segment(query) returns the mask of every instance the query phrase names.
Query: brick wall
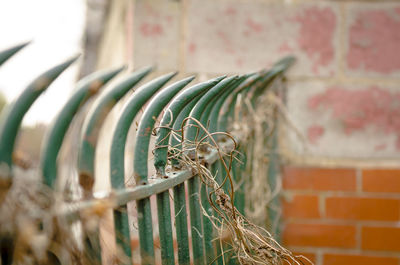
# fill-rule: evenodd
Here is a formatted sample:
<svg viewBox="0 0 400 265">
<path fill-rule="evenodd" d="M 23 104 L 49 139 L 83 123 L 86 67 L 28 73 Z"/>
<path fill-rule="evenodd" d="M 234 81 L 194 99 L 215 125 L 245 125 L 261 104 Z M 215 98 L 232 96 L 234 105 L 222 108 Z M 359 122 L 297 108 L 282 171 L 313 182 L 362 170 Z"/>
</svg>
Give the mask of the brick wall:
<svg viewBox="0 0 400 265">
<path fill-rule="evenodd" d="M 384 265 L 400 265 L 400 170 L 370 169 L 349 168 L 343 169 L 329 169 L 325 168 L 285 166 L 282 171 L 284 192 L 283 201 L 284 230 L 283 235 L 283 243 L 292 250 L 308 257 L 317 265 Z"/>
<path fill-rule="evenodd" d="M 398 1 L 363 0 L 353 1 L 287 0 L 132 0 L 117 15 L 116 20 L 127 25 L 121 38 L 111 38 L 126 41 L 126 47 L 116 46 L 119 53 L 126 50 L 125 59 L 135 67 L 157 64 L 157 74 L 178 70 L 182 76 L 194 73 L 202 80 L 221 74 L 232 73 L 246 73 L 270 66 L 274 61 L 288 54 L 296 55 L 298 61 L 288 74 L 288 84 L 285 102 L 290 120 L 305 139 L 301 140 L 291 127 L 283 126 L 280 141 L 280 153 L 287 164 L 303 165 L 305 167 L 283 166 L 284 194 L 284 244 L 295 251 L 307 254 L 317 265 L 352 264 L 380 264 L 399 265 L 400 247 L 400 162 L 400 5 Z M 119 16 L 124 13 L 133 15 L 130 19 L 121 20 Z M 105 49 L 114 53 L 113 48 L 105 45 Z M 379 166 L 379 170 L 363 169 Z"/>
</svg>

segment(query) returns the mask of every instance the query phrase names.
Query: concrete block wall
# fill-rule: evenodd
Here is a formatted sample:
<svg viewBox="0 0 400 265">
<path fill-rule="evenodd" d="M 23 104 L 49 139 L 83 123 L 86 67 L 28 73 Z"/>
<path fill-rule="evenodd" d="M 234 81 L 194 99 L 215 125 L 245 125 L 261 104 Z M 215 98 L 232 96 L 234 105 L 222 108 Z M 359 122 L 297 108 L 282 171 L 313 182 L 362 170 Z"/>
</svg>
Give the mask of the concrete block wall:
<svg viewBox="0 0 400 265">
<path fill-rule="evenodd" d="M 400 1 L 363 0 L 351 1 L 285 0 L 132 0 L 133 27 L 126 32 L 133 34 L 133 43 L 126 48 L 132 51 L 127 53 L 135 68 L 152 64 L 157 64 L 157 74 L 177 70 L 183 75 L 196 74 L 200 80 L 227 73 L 246 73 L 266 68 L 281 57 L 290 54 L 295 55 L 298 61 L 288 74 L 288 86 L 284 100 L 288 111 L 288 118 L 303 137 L 299 138 L 291 126 L 283 124 L 279 141 L 281 154 L 285 164 L 282 169 L 284 194 L 283 199 L 283 243 L 294 251 L 305 254 L 318 265 L 377 264 L 400 265 L 400 257 L 400 76 Z"/>
<path fill-rule="evenodd" d="M 246 73 L 270 66 L 274 61 L 288 54 L 294 54 L 298 61 L 288 74 L 289 80 L 286 102 L 290 118 L 304 137 L 305 141 L 300 140 L 294 131 L 287 127 L 282 140 L 286 156 L 299 163 L 326 159 L 340 163 L 352 160 L 367 159 L 393 165 L 400 156 L 400 56 L 398 50 L 400 46 L 400 3 L 387 1 L 372 1 L 262 0 L 218 0 L 183 0 L 179 1 L 147 0 L 136 0 L 134 6 L 134 28 L 133 61 L 135 67 L 156 63 L 160 72 L 179 70 L 183 74 L 196 73 L 202 79 L 224 73 Z"/>
</svg>

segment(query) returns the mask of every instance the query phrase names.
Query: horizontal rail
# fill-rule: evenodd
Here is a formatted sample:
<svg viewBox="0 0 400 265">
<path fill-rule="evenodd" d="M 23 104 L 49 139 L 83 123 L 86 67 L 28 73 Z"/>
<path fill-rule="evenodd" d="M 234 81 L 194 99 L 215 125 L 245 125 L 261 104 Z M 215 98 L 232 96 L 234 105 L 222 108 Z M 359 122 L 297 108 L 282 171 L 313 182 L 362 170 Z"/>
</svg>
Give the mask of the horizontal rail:
<svg viewBox="0 0 400 265">
<path fill-rule="evenodd" d="M 80 213 L 93 208 L 105 202 L 110 202 L 107 206 L 111 209 L 115 209 L 121 206 L 125 205 L 129 202 L 147 198 L 151 196 L 168 190 L 186 181 L 196 175 L 191 170 L 187 169 L 183 170 L 175 170 L 170 172 L 166 172 L 166 178 L 149 178 L 149 183 L 145 185 L 141 185 L 130 188 L 126 188 L 118 190 L 94 192 L 93 199 L 82 201 L 69 203 L 65 205 L 55 215 L 66 218 L 67 222 L 71 223 L 80 219 Z M 211 164 L 218 160 L 218 151 L 214 149 L 204 154 L 204 158 L 201 160 L 205 163 Z M 221 142 L 219 147 L 223 150 L 230 150 L 235 146 L 231 140 L 226 142 Z M 236 137 L 235 140 L 239 142 Z"/>
</svg>

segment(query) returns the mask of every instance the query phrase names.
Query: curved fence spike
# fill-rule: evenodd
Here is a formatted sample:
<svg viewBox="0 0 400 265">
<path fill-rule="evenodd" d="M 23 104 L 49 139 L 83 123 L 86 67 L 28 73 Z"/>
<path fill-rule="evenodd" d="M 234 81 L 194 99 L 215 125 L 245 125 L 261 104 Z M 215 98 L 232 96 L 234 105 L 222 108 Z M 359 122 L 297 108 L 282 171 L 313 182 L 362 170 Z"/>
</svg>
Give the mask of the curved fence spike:
<svg viewBox="0 0 400 265">
<path fill-rule="evenodd" d="M 243 77 L 234 77 L 227 87 L 219 93 L 218 97 L 214 97 L 210 103 L 206 106 L 201 115 L 200 121 L 204 126 L 208 126 L 207 130 L 211 133 L 215 131 L 215 127 L 211 118 L 215 115 L 216 118 L 219 114 L 219 109 L 225 101 L 226 99 L 232 92 L 244 79 Z M 213 233 L 213 226 L 209 218 L 205 215 L 203 215 L 203 238 L 205 257 L 205 263 L 211 264 L 214 259 L 216 255 L 215 250 L 216 248 L 213 243 L 213 239 L 215 236 Z M 202 184 L 200 191 L 200 195 L 203 209 L 207 212 L 208 216 L 213 216 L 214 212 L 211 206 L 208 201 L 208 192 L 206 187 Z M 211 143 L 211 138 L 207 140 Z M 200 137 L 204 137 L 201 134 Z"/>
<path fill-rule="evenodd" d="M 128 132 L 136 115 L 151 96 L 156 92 L 165 84 L 177 74 L 175 73 L 171 73 L 162 76 L 144 85 L 134 92 L 128 101 L 124 106 L 113 133 L 110 155 L 110 175 L 112 187 L 115 189 L 125 188 L 124 171 L 125 164 L 124 161 L 125 146 Z"/>
<path fill-rule="evenodd" d="M 55 181 L 57 177 L 57 157 L 65 135 L 73 118 L 79 109 L 89 98 L 97 93 L 101 87 L 109 81 L 125 68 L 123 67 L 114 70 L 100 71 L 95 73 L 81 80 L 77 85 L 77 89 L 64 106 L 54 120 L 54 122 L 51 126 L 45 139 L 41 154 L 41 167 L 44 183 L 50 187 L 54 188 Z"/>
<path fill-rule="evenodd" d="M 288 56 L 284 58 L 275 63 L 269 71 L 265 72 L 265 73 L 259 82 L 260 82 L 260 84 L 254 88 L 251 94 L 251 102 L 253 106 L 256 102 L 256 99 L 263 93 L 266 88 L 269 88 L 269 84 L 273 82 L 277 77 L 282 75 L 295 61 L 295 58 L 292 56 Z"/>
<path fill-rule="evenodd" d="M 199 100 L 200 100 L 205 93 L 202 93 L 199 95 L 186 105 L 181 111 L 173 124 L 173 130 L 176 131 L 180 131 L 182 126 L 183 121 L 190 115 L 190 113 Z M 169 145 L 174 148 L 173 150 L 170 151 L 172 152 L 176 151 L 174 150 L 175 149 L 182 150 L 182 139 L 179 139 L 175 136 L 171 136 L 173 137 L 170 137 Z M 179 162 L 177 159 L 174 158 L 170 160 L 174 168 L 179 167 Z"/>
<path fill-rule="evenodd" d="M 143 114 L 139 123 L 138 128 L 134 153 L 134 175 L 137 185 L 146 185 L 148 173 L 147 161 L 150 139 L 154 125 L 158 116 L 169 101 L 183 88 L 195 78 L 193 76 L 177 82 L 163 89 L 150 101 Z M 138 219 L 140 250 L 142 259 L 145 263 L 154 264 L 154 252 L 153 239 L 148 236 L 152 234 L 151 218 L 150 199 L 147 198 L 142 200 L 137 201 Z M 167 249 L 164 249 L 161 254 L 163 260 L 174 260 L 172 241 L 172 230 L 169 218 L 169 227 L 161 226 L 164 240 L 169 240 Z M 163 206 L 158 199 L 158 208 L 166 211 L 166 214 L 170 214 L 168 205 Z"/>
<path fill-rule="evenodd" d="M 155 120 L 158 116 L 167 103 L 185 86 L 194 79 L 194 76 L 182 80 L 175 83 L 159 92 L 149 104 L 144 113 L 139 123 L 134 154 L 134 172 L 137 185 L 146 184 L 148 171 L 147 165 L 146 160 L 147 162 L 148 151 L 150 138 Z M 210 83 L 219 82 L 218 78 Z"/>
<path fill-rule="evenodd" d="M 165 84 L 177 74 L 176 72 L 174 73 L 166 74 L 147 83 L 134 92 L 125 105 L 119 118 L 115 129 L 113 133 L 110 154 L 110 175 L 112 188 L 117 189 L 123 189 L 125 186 L 124 169 L 125 165 L 124 160 L 125 148 L 128 132 L 138 112 L 149 99 L 152 96 Z M 127 238 L 130 238 L 128 218 L 126 205 L 114 211 L 114 221 L 116 233 Z M 123 240 L 119 237 L 117 237 L 117 244 L 122 247 L 125 254 L 129 257 L 131 257 L 131 252 L 130 243 Z M 151 225 L 151 223 L 146 225 Z"/>
<path fill-rule="evenodd" d="M 188 190 L 190 215 L 192 236 L 192 248 L 194 264 L 204 264 L 204 233 L 201 221 L 202 221 L 202 216 L 200 210 L 200 192 L 199 188 L 200 186 L 199 179 L 196 177 L 188 180 Z M 212 105 L 212 103 L 222 91 L 228 87 L 235 78 L 235 77 L 224 78 L 227 76 L 220 77 L 221 81 L 210 89 L 203 95 L 199 99 L 196 104 L 190 112 L 190 116 L 200 121 L 201 115 L 208 104 Z M 182 139 L 187 144 L 191 141 L 195 140 L 197 129 L 196 127 L 188 127 L 186 135 L 186 138 Z M 189 120 L 187 124 L 195 124 L 194 120 Z M 182 122 L 181 121 L 179 125 L 180 127 Z M 212 238 L 206 238 L 210 240 Z"/>
<path fill-rule="evenodd" d="M 184 107 L 195 98 L 199 95 L 207 91 L 214 86 L 214 82 L 204 82 L 193 86 L 187 89 L 177 96 L 171 103 L 169 107 L 165 111 L 160 123 L 160 127 L 157 132 L 157 136 L 156 143 L 158 146 L 154 152 L 154 165 L 156 169 L 158 174 L 165 175 L 165 167 L 167 163 L 167 159 L 168 145 L 170 137 L 171 136 L 167 134 L 171 131 L 167 126 L 172 126 L 177 120 L 177 118 Z M 182 118 L 181 122 L 184 120 Z M 187 113 L 185 116 L 190 113 Z"/>
<path fill-rule="evenodd" d="M 214 103 L 214 104 L 207 108 L 207 110 L 202 114 L 201 119 L 201 120 L 203 124 L 208 124 L 209 122 L 209 127 L 208 129 L 210 133 L 216 132 L 218 126 L 217 125 L 218 115 L 219 117 L 221 107 L 225 102 L 228 97 L 232 95 L 233 91 L 245 80 L 246 76 L 241 76 L 243 77 L 236 77 L 227 89 L 218 97 Z M 216 139 L 216 136 L 212 137 Z"/>
<path fill-rule="evenodd" d="M 79 145 L 78 162 L 78 174 L 81 183 L 91 183 L 89 186 L 84 184 L 83 190 L 86 195 L 85 197 L 91 196 L 94 181 L 95 165 L 94 165 L 96 146 L 97 141 L 101 127 L 107 115 L 114 105 L 129 91 L 146 76 L 152 71 L 152 67 L 148 67 L 143 69 L 136 71 L 125 78 L 103 94 L 101 94 L 87 115 L 83 124 L 81 137 Z"/>
<path fill-rule="evenodd" d="M 204 93 L 214 86 L 214 82 L 203 82 L 187 89 L 174 98 L 170 105 L 165 111 L 160 123 L 160 128 L 157 133 L 157 138 L 156 143 L 159 147 L 154 151 L 154 164 L 158 175 L 165 176 L 165 168 L 167 161 L 168 145 L 170 136 L 168 134 L 171 130 L 165 126 L 172 126 L 178 115 L 185 106 L 199 95 Z M 181 184 L 174 187 L 174 205 L 176 213 L 175 217 L 178 249 L 178 256 L 179 264 L 190 264 L 189 254 L 188 233 L 184 185 Z M 172 234 L 168 233 L 161 233 L 161 231 L 171 231 L 171 224 L 169 196 L 169 192 L 165 191 L 157 195 L 157 200 L 159 224 L 160 238 L 163 264 L 174 264 L 173 256 L 167 254 L 173 252 Z"/>
<path fill-rule="evenodd" d="M 26 42 L 19 45 L 17 45 L 2 51 L 0 51 L 0 66 L 4 63 L 11 57 L 23 48 L 29 44 L 30 44 L 30 40 L 29 42 Z"/>
<path fill-rule="evenodd" d="M 217 99 L 218 95 L 224 91 L 224 89 L 228 88 L 231 83 L 236 77 L 228 77 L 215 86 L 204 94 L 197 103 L 194 107 L 190 113 L 190 117 L 196 119 L 200 121 L 202 114 L 208 105 Z M 195 121 L 189 120 L 187 124 L 188 127 L 185 133 L 185 139 L 183 139 L 185 146 L 185 142 L 188 143 L 191 141 L 194 141 L 198 130 L 194 125 L 196 125 Z"/>
<path fill-rule="evenodd" d="M 13 103 L 6 107 L 2 114 L 2 117 L 0 125 L 0 168 L 7 168 L 9 174 L 11 174 L 12 158 L 12 154 L 14 149 L 15 141 L 20 125 L 25 114 L 34 102 L 49 85 L 69 66 L 80 56 L 76 56 L 52 68 L 41 75 L 32 82 Z"/>
<path fill-rule="evenodd" d="M 259 73 L 255 73 L 247 78 L 244 82 L 240 84 L 238 88 L 234 91 L 234 93 L 228 100 L 227 106 L 223 109 L 223 113 L 219 116 L 218 121 L 218 125 L 217 130 L 220 131 L 227 131 L 228 119 L 233 117 L 234 109 L 238 95 L 242 93 L 244 90 L 248 90 L 255 82 L 261 78 L 261 75 Z"/>
</svg>

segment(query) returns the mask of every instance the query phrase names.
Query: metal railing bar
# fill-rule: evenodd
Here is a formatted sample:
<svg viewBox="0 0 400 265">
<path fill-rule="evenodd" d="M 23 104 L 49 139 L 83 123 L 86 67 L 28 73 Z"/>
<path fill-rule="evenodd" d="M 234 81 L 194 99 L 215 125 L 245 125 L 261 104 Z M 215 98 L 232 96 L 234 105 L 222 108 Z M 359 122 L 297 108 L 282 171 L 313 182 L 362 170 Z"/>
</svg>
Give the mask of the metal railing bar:
<svg viewBox="0 0 400 265">
<path fill-rule="evenodd" d="M 148 180 L 148 157 L 149 145 L 154 125 L 158 116 L 171 99 L 189 83 L 195 78 L 192 76 L 179 81 L 163 89 L 153 97 L 145 109 L 143 114 L 139 122 L 135 143 L 133 167 L 135 180 L 137 185 L 146 185 Z M 138 222 L 138 226 L 144 228 L 139 230 L 140 253 L 142 260 L 142 264 L 155 264 L 152 222 L 152 216 L 149 197 L 137 200 Z M 163 264 L 170 260 L 174 261 L 173 244 L 172 237 L 171 218 L 169 213 L 169 216 L 163 216 L 163 218 L 158 220 L 160 226 L 162 231 L 169 234 L 160 235 L 160 242 L 163 244 L 161 248 L 161 255 Z M 168 207 L 169 212 L 169 198 L 167 195 L 168 201 L 163 201 L 162 197 L 158 196 L 158 203 L 164 210 Z"/>
<path fill-rule="evenodd" d="M 133 93 L 124 106 L 113 133 L 113 136 L 110 153 L 110 175 L 112 187 L 113 189 L 122 190 L 125 188 L 125 165 L 124 161 L 125 157 L 125 147 L 128 133 L 134 119 L 141 108 L 149 99 L 171 79 L 178 73 L 174 72 L 157 78 L 145 84 Z M 120 205 L 119 210 L 114 210 L 114 222 L 116 233 L 126 238 L 130 238 L 128 214 L 126 203 Z M 124 241 L 116 238 L 117 244 L 121 246 L 127 256 L 131 258 L 131 250 L 129 242 Z"/>
<path fill-rule="evenodd" d="M 142 199 L 151 196 L 151 195 L 160 193 L 172 188 L 186 181 L 194 176 L 191 169 L 184 169 L 168 172 L 166 172 L 166 178 L 162 179 L 158 178 L 149 178 L 147 185 L 141 185 L 130 188 L 113 190 L 108 192 L 95 192 L 93 196 L 94 198 L 79 202 L 67 203 L 60 209 L 56 213 L 57 216 L 64 217 L 69 223 L 79 220 L 81 212 L 95 207 L 101 204 L 105 201 L 112 202 L 109 207 L 117 208 L 128 203 L 129 202 Z M 204 163 L 212 164 L 219 159 L 218 152 L 217 150 L 212 150 L 204 155 Z M 228 150 L 234 146 L 231 141 L 220 143 L 220 148 Z"/>
<path fill-rule="evenodd" d="M 154 164 L 158 176 L 162 178 L 165 174 L 165 167 L 167 163 L 167 158 L 170 128 L 165 127 L 174 123 L 180 111 L 197 96 L 207 91 L 214 86 L 214 82 L 204 82 L 193 86 L 185 90 L 174 98 L 169 106 L 165 111 L 160 123 L 160 127 L 157 132 L 156 144 L 158 147 L 154 152 Z M 186 209 L 184 185 L 180 183 L 181 187 L 174 189 L 174 196 L 177 200 L 174 204 L 177 213 L 175 217 L 178 248 L 178 260 L 180 264 L 186 264 L 190 263 L 188 244 L 188 229 L 186 217 Z M 168 237 L 169 233 L 164 233 L 161 231 L 169 230 L 171 226 L 165 219 L 170 217 L 169 198 L 169 194 L 168 190 L 161 193 L 157 194 L 157 200 L 160 237 L 162 260 L 163 264 L 173 264 L 174 260 L 172 255 L 168 255 L 168 251 L 173 254 L 172 243 Z"/>
</svg>

